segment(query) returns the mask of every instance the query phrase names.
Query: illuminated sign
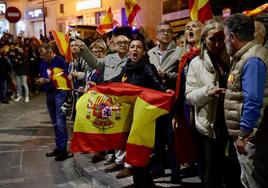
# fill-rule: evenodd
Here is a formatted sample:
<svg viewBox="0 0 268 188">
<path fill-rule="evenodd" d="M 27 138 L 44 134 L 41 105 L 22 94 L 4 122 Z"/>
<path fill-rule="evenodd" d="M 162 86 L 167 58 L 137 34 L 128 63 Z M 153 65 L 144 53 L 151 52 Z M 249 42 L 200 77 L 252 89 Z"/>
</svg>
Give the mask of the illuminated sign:
<svg viewBox="0 0 268 188">
<path fill-rule="evenodd" d="M 43 18 L 43 12 L 42 8 L 38 8 L 40 9 L 30 10 L 26 11 L 26 18 L 29 19 L 34 19 Z"/>
<path fill-rule="evenodd" d="M 0 3 L 0 15 L 5 15 L 6 9 L 6 4 L 2 3 Z"/>
<path fill-rule="evenodd" d="M 81 1 L 76 3 L 76 10 L 79 11 L 88 9 L 97 8 L 101 8 L 101 0 L 87 0 L 85 1 Z"/>
</svg>

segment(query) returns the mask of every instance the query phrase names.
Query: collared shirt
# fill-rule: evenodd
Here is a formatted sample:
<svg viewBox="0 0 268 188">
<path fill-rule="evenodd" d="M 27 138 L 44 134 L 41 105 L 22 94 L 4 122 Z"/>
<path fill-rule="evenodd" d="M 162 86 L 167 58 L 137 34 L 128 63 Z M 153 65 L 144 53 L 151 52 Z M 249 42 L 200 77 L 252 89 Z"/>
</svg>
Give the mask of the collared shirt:
<svg viewBox="0 0 268 188">
<path fill-rule="evenodd" d="M 159 61 L 161 65 L 162 61 L 162 60 L 164 56 L 167 51 L 166 49 L 164 52 L 161 52 L 159 47 L 158 45 L 157 52 L 156 50 L 158 57 L 159 55 Z"/>
<path fill-rule="evenodd" d="M 263 102 L 265 85 L 266 81 L 267 73 L 267 68 L 262 60 L 256 57 L 252 57 L 250 58 L 249 58 L 244 66 L 241 78 L 243 97 L 244 97 L 242 114 L 240 122 L 240 127 L 243 131 L 247 132 L 251 132 L 254 127 L 255 129 L 257 120 L 260 118 L 260 110 L 262 106 Z"/>
</svg>

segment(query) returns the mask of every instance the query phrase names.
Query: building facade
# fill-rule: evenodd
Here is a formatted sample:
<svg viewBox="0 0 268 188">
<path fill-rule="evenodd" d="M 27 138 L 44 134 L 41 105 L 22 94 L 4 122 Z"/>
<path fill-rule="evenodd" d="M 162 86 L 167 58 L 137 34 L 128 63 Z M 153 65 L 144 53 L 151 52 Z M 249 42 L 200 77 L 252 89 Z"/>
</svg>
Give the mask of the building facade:
<svg viewBox="0 0 268 188">
<path fill-rule="evenodd" d="M 44 35 L 45 31 L 47 36 L 48 36 L 49 31 L 53 29 L 58 31 L 65 32 L 70 29 L 76 30 L 77 26 L 92 26 L 96 27 L 102 20 L 105 15 L 107 10 L 111 7 L 114 18 L 119 24 L 119 26 L 124 26 L 127 24 L 126 20 L 124 0 L 6 0 L 0 1 L 0 33 L 6 30 L 13 34 L 20 35 L 27 37 Z M 182 31 L 185 28 L 183 27 L 189 20 L 188 0 L 136 0 L 141 9 L 135 19 L 135 26 L 138 28 L 142 26 L 152 39 L 155 39 L 155 28 L 161 20 L 166 20 L 171 21 L 175 33 Z M 1 3 L 7 7 L 13 6 L 18 8 L 21 12 L 21 20 L 15 24 L 11 24 L 5 19 L 4 10 L 1 9 Z M 231 0 L 223 1 L 219 1 L 215 4 L 216 0 L 211 0 L 211 6 L 212 4 L 214 14 L 221 14 L 220 9 L 225 8 L 230 5 L 225 4 Z M 230 6 L 232 13 L 237 12 L 234 8 Z M 82 38 L 85 37 L 86 33 L 80 33 Z M 255 8 L 258 4 L 254 5 L 251 9 Z M 246 2 L 244 6 L 248 8 Z"/>
</svg>

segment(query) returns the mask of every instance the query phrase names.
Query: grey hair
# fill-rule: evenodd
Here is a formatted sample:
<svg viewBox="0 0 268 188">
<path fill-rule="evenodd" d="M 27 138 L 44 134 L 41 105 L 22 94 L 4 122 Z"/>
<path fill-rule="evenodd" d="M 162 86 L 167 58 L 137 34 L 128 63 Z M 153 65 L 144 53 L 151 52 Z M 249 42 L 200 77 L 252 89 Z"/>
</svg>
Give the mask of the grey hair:
<svg viewBox="0 0 268 188">
<path fill-rule="evenodd" d="M 244 41 L 250 41 L 254 39 L 254 34 L 255 30 L 254 21 L 252 18 L 241 13 L 237 13 L 232 15 L 225 20 L 225 25 L 226 29 L 229 33 L 233 33 L 239 40 Z"/>
<path fill-rule="evenodd" d="M 213 29 L 216 29 L 217 28 L 223 31 L 224 29 L 224 25 L 222 21 L 218 19 L 211 19 L 210 21 L 206 22 L 206 23 L 201 33 L 199 44 L 200 48 L 200 58 L 202 59 L 204 56 L 204 51 L 206 48 L 205 40 L 207 36 L 209 31 Z"/>
<path fill-rule="evenodd" d="M 169 25 L 171 29 L 171 30 L 173 33 L 172 26 L 169 21 L 163 20 L 165 21 L 160 22 L 156 28 L 156 33 L 160 32 L 159 31 L 160 26 L 165 25 Z"/>
</svg>

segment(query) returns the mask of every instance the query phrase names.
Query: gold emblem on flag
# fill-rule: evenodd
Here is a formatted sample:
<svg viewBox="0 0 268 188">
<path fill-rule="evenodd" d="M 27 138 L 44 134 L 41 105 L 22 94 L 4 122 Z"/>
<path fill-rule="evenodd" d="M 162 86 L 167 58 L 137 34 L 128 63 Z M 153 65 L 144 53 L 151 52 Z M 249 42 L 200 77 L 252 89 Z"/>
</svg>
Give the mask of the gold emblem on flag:
<svg viewBox="0 0 268 188">
<path fill-rule="evenodd" d="M 92 122 L 93 126 L 94 126 L 100 129 L 108 129 L 113 127 L 114 125 L 114 121 L 112 120 L 117 120 L 121 119 L 120 114 L 121 107 L 121 103 L 116 102 L 116 97 L 112 97 L 101 94 L 94 91 L 88 91 L 90 92 L 90 96 L 88 100 L 87 107 L 87 111 L 86 118 Z"/>
</svg>

